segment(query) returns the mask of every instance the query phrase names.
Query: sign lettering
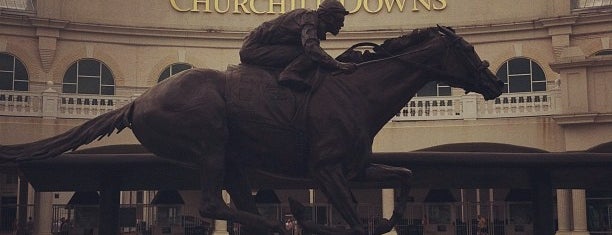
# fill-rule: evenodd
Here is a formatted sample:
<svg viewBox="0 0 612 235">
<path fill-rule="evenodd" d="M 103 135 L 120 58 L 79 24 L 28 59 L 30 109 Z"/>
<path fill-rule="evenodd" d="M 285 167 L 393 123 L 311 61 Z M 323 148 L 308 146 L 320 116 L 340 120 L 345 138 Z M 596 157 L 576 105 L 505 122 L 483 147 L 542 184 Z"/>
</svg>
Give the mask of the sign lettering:
<svg viewBox="0 0 612 235">
<path fill-rule="evenodd" d="M 266 14 L 282 14 L 295 9 L 302 8 L 308 8 L 315 9 L 323 0 L 169 0 L 170 5 L 175 11 L 183 13 L 191 12 L 194 13 L 212 13 L 225 14 L 230 12 L 233 14 L 253 14 L 257 15 Z M 390 13 L 395 11 L 400 12 L 411 12 L 416 13 L 421 12 L 442 11 L 446 9 L 447 5 L 447 0 L 338 0 L 344 4 L 347 9 L 351 14 L 363 11 L 373 14 L 384 12 Z"/>
</svg>

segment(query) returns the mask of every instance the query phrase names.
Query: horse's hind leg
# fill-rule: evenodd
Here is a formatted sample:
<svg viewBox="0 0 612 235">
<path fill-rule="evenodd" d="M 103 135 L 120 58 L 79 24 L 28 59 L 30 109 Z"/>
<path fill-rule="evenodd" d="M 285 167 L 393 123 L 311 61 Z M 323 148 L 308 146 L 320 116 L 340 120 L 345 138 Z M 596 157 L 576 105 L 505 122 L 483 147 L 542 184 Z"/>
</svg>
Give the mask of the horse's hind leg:
<svg viewBox="0 0 612 235">
<path fill-rule="evenodd" d="M 226 188 L 232 199 L 233 204 L 235 205 L 238 210 L 248 212 L 256 215 L 260 215 L 254 199 L 251 194 L 251 187 L 245 174 L 238 166 L 230 165 L 227 170 L 225 181 Z M 269 234 L 268 228 L 261 228 L 250 226 L 245 226 L 240 229 L 243 234 L 253 234 L 262 235 Z"/>
</svg>

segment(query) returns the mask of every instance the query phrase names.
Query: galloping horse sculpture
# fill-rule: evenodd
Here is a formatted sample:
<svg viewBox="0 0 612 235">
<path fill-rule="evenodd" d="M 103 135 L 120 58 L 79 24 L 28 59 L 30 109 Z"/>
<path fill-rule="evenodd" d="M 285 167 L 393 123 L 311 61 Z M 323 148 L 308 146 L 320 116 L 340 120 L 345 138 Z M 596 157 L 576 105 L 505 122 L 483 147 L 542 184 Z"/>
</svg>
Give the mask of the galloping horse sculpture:
<svg viewBox="0 0 612 235">
<path fill-rule="evenodd" d="M 316 72 L 316 85 L 310 92 L 298 93 L 277 85 L 272 72 L 243 65 L 225 72 L 208 69 L 192 69 L 178 74 L 158 84 L 126 106 L 99 116 L 60 135 L 32 143 L 0 147 L 0 157 L 7 161 L 26 161 L 50 158 L 126 128 L 131 128 L 139 141 L 150 151 L 159 157 L 171 159 L 188 167 L 198 168 L 201 173 L 201 216 L 216 219 L 231 220 L 250 228 L 253 234 L 288 233 L 280 222 L 267 220 L 258 213 L 252 197 L 247 175 L 253 170 L 284 177 L 312 179 L 351 228 L 345 230 L 320 226 L 301 217 L 301 205 L 294 201 L 290 202 L 292 209 L 303 228 L 321 234 L 366 234 L 366 230 L 379 234 L 389 232 L 401 217 L 406 203 L 411 171 L 403 168 L 368 163 L 373 139 L 382 127 L 428 82 L 436 81 L 479 93 L 489 100 L 500 96 L 503 84 L 488 68 L 488 63 L 480 59 L 472 46 L 448 28 L 439 26 L 414 31 L 410 34 L 388 40 L 373 49 L 377 53 L 359 56 L 359 68 L 352 74 L 337 74 L 327 70 Z M 400 188 L 393 216 L 372 228 L 365 228 L 356 211 L 356 202 L 347 183 L 351 181 L 396 181 Z M 225 186 L 238 210 L 228 207 L 220 195 Z"/>
</svg>

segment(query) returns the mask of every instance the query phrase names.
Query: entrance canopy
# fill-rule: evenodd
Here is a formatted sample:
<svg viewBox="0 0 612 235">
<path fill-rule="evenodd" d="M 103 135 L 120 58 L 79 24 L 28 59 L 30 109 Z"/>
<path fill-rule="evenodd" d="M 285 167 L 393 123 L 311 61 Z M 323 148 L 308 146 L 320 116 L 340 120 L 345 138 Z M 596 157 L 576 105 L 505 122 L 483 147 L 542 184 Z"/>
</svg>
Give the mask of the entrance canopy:
<svg viewBox="0 0 612 235">
<path fill-rule="evenodd" d="M 480 143 L 441 146 L 420 151 L 401 153 L 375 153 L 371 162 L 407 167 L 413 170 L 412 188 L 497 188 L 530 189 L 533 206 L 534 234 L 554 234 L 553 188 L 593 189 L 607 189 L 612 183 L 612 144 L 605 144 L 583 152 L 574 152 L 552 153 L 540 150 L 500 144 Z M 190 190 L 198 189 L 199 175 L 195 169 L 184 168 L 170 161 L 157 157 L 138 145 L 121 145 L 84 150 L 66 154 L 50 159 L 20 163 L 19 168 L 37 191 L 100 191 L 100 223 L 105 225 L 99 234 L 114 234 L 119 228 L 118 216 L 119 212 L 119 195 L 122 190 Z M 254 187 L 269 189 L 300 189 L 315 188 L 312 182 L 304 180 L 290 181 L 259 175 L 250 177 Z M 372 182 L 368 183 L 353 183 L 352 187 L 373 188 L 392 187 L 391 182 Z"/>
<path fill-rule="evenodd" d="M 414 171 L 412 183 L 414 188 L 533 188 L 533 180 L 543 177 L 549 178 L 552 188 L 607 189 L 612 183 L 612 142 L 581 152 L 564 152 L 554 153 L 535 149 L 502 144 L 474 143 L 445 145 L 419 151 L 399 153 L 375 153 L 371 162 L 406 167 Z M 199 190 L 199 175 L 197 170 L 183 167 L 171 161 L 157 157 L 139 145 L 114 145 L 76 151 L 45 160 L 20 163 L 19 168 L 37 191 L 98 191 L 104 179 L 116 179 L 121 190 Z M 315 188 L 311 181 L 303 180 L 282 180 L 263 175 L 255 175 L 251 178 L 256 188 L 287 189 Z M 393 187 L 389 182 L 373 182 L 352 185 L 359 188 L 370 188 Z"/>
</svg>

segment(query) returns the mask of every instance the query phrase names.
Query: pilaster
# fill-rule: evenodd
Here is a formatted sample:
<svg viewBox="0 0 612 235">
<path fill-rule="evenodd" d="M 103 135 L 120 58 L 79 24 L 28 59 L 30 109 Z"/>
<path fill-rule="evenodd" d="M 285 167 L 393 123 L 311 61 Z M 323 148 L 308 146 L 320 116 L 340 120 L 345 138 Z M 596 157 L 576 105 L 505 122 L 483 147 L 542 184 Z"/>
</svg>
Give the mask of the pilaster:
<svg viewBox="0 0 612 235">
<path fill-rule="evenodd" d="M 58 115 L 59 99 L 59 92 L 58 92 L 52 88 L 53 84 L 52 80 L 47 82 L 47 86 L 48 88 L 44 91 L 42 93 L 42 115 L 44 119 L 56 119 Z"/>
<path fill-rule="evenodd" d="M 60 36 L 60 29 L 64 28 L 67 24 L 67 21 L 51 19 L 35 18 L 31 18 L 32 25 L 36 27 L 36 35 L 38 38 L 38 44 L 39 54 L 42 66 L 45 72 L 49 72 L 52 65 L 57 47 L 57 41 Z"/>
<path fill-rule="evenodd" d="M 551 38 L 553 50 L 554 55 L 556 60 L 559 60 L 563 51 L 570 46 L 570 36 L 572 33 L 572 27 L 576 22 L 576 18 L 572 16 L 563 16 L 559 17 L 546 19 L 540 21 L 544 27 L 548 28 L 548 33 Z"/>
</svg>

